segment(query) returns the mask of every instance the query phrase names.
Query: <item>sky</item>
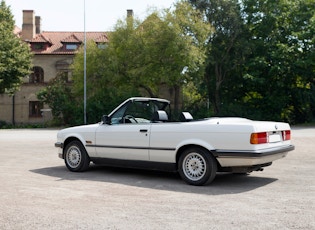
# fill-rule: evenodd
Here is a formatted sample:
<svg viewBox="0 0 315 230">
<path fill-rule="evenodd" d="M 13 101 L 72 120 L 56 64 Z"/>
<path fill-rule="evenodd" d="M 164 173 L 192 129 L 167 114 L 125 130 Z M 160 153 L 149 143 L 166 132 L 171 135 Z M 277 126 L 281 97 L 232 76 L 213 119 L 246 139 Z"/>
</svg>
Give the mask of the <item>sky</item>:
<svg viewBox="0 0 315 230">
<path fill-rule="evenodd" d="M 41 16 L 41 27 L 42 31 L 84 31 L 84 21 L 86 31 L 112 31 L 117 21 L 117 20 L 126 18 L 127 9 L 132 9 L 136 18 L 144 19 L 148 14 L 148 10 L 154 8 L 159 9 L 170 8 L 177 0 L 94 0 L 54 0 L 50 1 L 46 0 L 4 0 L 7 6 L 10 6 L 11 11 L 14 16 L 16 26 L 22 28 L 22 10 L 34 10 L 36 16 Z M 84 11 L 85 13 L 85 21 L 84 18 Z"/>
</svg>

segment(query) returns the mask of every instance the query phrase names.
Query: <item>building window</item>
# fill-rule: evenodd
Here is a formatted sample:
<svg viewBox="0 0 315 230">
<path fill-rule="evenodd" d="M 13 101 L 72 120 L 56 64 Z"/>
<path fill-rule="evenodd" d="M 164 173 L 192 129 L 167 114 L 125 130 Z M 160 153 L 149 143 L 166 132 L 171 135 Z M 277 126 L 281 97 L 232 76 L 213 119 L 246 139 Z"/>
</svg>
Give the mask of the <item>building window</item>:
<svg viewBox="0 0 315 230">
<path fill-rule="evenodd" d="M 35 66 L 34 68 L 33 66 L 33 71 L 31 75 L 30 74 L 29 83 L 43 83 L 44 81 L 44 71 L 41 67 Z"/>
<path fill-rule="evenodd" d="M 98 43 L 97 46 L 99 49 L 105 49 L 107 46 L 107 44 L 105 43 Z"/>
<path fill-rule="evenodd" d="M 71 83 L 72 81 L 70 71 L 63 70 L 65 71 L 60 71 L 58 74 L 58 75 L 61 79 L 65 81 L 65 83 Z"/>
<path fill-rule="evenodd" d="M 32 50 L 37 51 L 45 50 L 46 49 L 46 45 L 43 43 L 34 43 L 36 44 L 32 44 Z"/>
<path fill-rule="evenodd" d="M 66 44 L 66 50 L 75 50 L 79 47 L 78 46 L 77 44 Z"/>
<path fill-rule="evenodd" d="M 38 101 L 30 101 L 29 104 L 29 117 L 42 117 L 42 113 L 41 111 L 43 108 L 43 103 Z"/>
</svg>

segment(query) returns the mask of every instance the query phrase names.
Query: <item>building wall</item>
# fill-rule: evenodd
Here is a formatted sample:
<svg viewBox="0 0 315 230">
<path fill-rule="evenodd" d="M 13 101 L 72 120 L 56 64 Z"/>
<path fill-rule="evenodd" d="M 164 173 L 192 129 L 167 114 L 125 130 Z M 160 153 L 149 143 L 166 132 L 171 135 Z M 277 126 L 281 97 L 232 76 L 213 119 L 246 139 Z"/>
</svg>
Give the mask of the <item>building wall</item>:
<svg viewBox="0 0 315 230">
<path fill-rule="evenodd" d="M 10 123 L 12 122 L 12 98 L 5 94 L 0 94 L 0 121 L 4 121 Z"/>
<path fill-rule="evenodd" d="M 48 109 L 47 105 L 44 105 L 44 110 L 41 114 L 41 116 L 30 116 L 30 102 L 34 102 L 38 101 L 36 94 L 42 89 L 47 86 L 47 83 L 52 79 L 57 76 L 59 71 L 69 71 L 69 68 L 72 63 L 73 59 L 73 55 L 35 55 L 33 59 L 33 66 L 41 67 L 44 71 L 44 83 L 29 83 L 29 77 L 25 77 L 24 83 L 21 87 L 20 91 L 16 92 L 14 97 L 7 95 L 0 95 L 0 121 L 4 121 L 8 123 L 22 124 L 43 123 L 48 121 L 52 119 L 51 111 L 47 110 Z"/>
<path fill-rule="evenodd" d="M 43 68 L 44 72 L 44 82 L 47 83 L 56 76 L 59 71 L 67 71 L 72 63 L 73 61 L 74 55 L 38 55 L 38 54 L 34 56 L 33 61 L 33 66 L 38 66 Z M 28 84 L 29 79 L 25 79 L 25 83 Z"/>
</svg>

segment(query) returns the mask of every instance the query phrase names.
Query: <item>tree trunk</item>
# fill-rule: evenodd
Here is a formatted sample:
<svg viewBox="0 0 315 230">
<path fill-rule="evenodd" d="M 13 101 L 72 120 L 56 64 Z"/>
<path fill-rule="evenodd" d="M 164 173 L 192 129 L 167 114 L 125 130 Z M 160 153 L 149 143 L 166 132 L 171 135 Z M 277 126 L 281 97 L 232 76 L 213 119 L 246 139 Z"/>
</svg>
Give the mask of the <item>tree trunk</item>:
<svg viewBox="0 0 315 230">
<path fill-rule="evenodd" d="M 146 90 L 146 91 L 150 96 L 152 98 L 158 97 L 152 92 L 154 91 L 150 90 L 152 89 L 146 86 L 141 84 L 142 85 L 138 86 Z"/>
<path fill-rule="evenodd" d="M 219 115 L 219 114 L 221 110 L 221 99 L 220 92 L 222 83 L 224 79 L 224 74 L 223 76 L 221 65 L 219 64 L 215 64 L 215 71 L 216 83 L 214 95 L 214 109 L 215 115 Z"/>
</svg>

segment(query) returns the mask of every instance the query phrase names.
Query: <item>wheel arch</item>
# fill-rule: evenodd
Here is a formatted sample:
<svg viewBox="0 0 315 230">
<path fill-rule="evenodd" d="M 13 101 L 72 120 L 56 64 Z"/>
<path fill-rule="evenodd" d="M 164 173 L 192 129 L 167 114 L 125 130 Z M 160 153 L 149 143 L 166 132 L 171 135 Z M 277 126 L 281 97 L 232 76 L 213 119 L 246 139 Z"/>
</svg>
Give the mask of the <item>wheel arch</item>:
<svg viewBox="0 0 315 230">
<path fill-rule="evenodd" d="M 85 149 L 86 150 L 85 146 L 81 139 L 75 136 L 70 136 L 66 138 L 63 144 L 63 150 L 62 155 L 63 153 L 63 160 L 65 156 L 64 157 L 66 146 L 73 141 L 79 141 Z"/>
<path fill-rule="evenodd" d="M 181 155 L 186 149 L 193 148 L 200 148 L 206 151 L 213 156 L 216 162 L 218 167 L 220 166 L 220 165 L 212 151 L 214 150 L 211 145 L 206 146 L 201 144 L 194 143 L 193 145 L 192 143 L 190 144 L 186 143 L 188 144 L 183 145 L 177 149 L 176 156 L 176 169 L 178 166 L 179 159 Z"/>
</svg>

